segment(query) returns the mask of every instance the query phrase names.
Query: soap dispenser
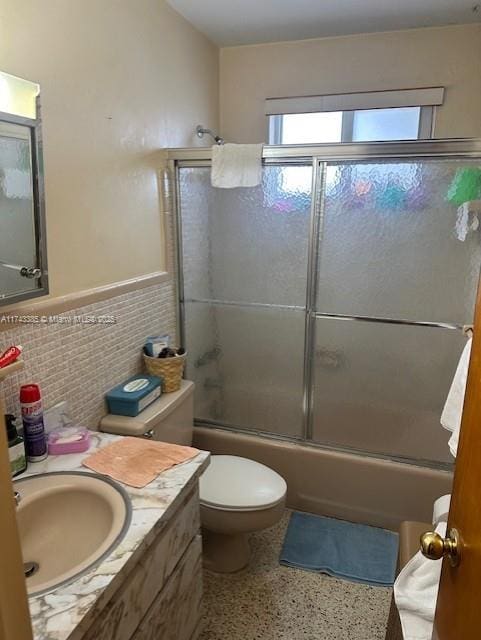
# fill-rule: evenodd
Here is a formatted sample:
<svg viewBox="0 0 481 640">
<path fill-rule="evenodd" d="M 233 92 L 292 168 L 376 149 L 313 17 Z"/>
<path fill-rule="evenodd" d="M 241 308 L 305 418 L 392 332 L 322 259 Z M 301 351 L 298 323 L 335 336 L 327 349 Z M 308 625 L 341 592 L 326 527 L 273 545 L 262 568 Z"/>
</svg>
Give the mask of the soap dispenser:
<svg viewBox="0 0 481 640">
<path fill-rule="evenodd" d="M 6 414 L 5 418 L 8 442 L 10 466 L 12 477 L 16 476 L 24 472 L 27 468 L 27 461 L 25 451 L 24 439 L 18 434 L 16 424 L 16 417 L 11 414 Z"/>
</svg>

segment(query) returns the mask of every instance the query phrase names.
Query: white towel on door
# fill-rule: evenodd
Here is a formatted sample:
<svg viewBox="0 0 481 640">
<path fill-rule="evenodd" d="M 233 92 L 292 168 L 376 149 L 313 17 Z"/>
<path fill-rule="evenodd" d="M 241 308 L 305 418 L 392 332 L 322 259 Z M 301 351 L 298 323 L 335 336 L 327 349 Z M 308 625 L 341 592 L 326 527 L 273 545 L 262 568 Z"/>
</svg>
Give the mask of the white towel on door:
<svg viewBox="0 0 481 640">
<path fill-rule="evenodd" d="M 221 145 L 214 145 L 212 148 L 212 159 L 211 180 L 212 186 L 219 188 L 252 187 L 260 185 L 262 177 L 262 156 L 263 144 L 232 144 L 228 143 Z"/>
<path fill-rule="evenodd" d="M 458 445 L 461 422 L 467 378 L 471 349 L 472 341 L 471 337 L 466 344 L 462 353 L 460 359 L 441 417 L 441 423 L 444 428 L 452 432 L 449 442 L 449 447 L 452 455 L 456 458 Z"/>
<path fill-rule="evenodd" d="M 434 502 L 432 523 L 435 527 L 441 522 L 447 522 L 450 508 L 451 494 L 447 494 L 439 498 Z"/>
<path fill-rule="evenodd" d="M 435 561 L 426 559 L 420 551 L 405 565 L 394 583 L 394 595 L 401 622 L 404 640 L 431 640 L 432 636 L 434 617 L 442 563 L 442 559 Z M 446 534 L 446 522 L 440 522 L 435 530 L 444 538 Z"/>
</svg>

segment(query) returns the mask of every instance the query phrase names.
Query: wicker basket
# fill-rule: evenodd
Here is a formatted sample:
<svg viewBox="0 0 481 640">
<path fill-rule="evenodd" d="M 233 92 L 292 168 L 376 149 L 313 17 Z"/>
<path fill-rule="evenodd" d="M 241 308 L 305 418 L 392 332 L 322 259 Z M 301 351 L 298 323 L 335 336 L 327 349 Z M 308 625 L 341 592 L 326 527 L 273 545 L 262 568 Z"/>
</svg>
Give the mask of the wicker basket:
<svg viewBox="0 0 481 640">
<path fill-rule="evenodd" d="M 152 375 L 161 378 L 162 393 L 167 393 L 176 391 L 180 389 L 182 377 L 186 359 L 186 354 L 179 356 L 167 358 L 154 358 L 143 354 L 147 372 Z"/>
</svg>

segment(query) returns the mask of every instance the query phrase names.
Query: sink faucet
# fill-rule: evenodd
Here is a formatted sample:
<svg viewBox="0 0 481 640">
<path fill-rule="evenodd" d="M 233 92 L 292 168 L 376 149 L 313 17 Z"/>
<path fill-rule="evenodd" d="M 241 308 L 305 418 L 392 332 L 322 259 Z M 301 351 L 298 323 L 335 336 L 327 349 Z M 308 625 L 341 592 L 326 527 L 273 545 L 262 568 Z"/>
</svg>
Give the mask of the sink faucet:
<svg viewBox="0 0 481 640">
<path fill-rule="evenodd" d="M 18 491 L 14 491 L 14 500 L 17 508 L 21 500 L 22 499 L 20 494 Z"/>
</svg>

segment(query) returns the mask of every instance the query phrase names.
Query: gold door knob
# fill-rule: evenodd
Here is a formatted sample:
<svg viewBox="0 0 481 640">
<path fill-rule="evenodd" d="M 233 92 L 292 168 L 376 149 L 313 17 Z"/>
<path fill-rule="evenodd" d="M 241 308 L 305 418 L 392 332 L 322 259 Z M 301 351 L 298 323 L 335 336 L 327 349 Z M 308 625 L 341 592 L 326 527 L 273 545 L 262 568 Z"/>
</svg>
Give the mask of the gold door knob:
<svg viewBox="0 0 481 640">
<path fill-rule="evenodd" d="M 420 539 L 421 551 L 424 556 L 433 560 L 438 560 L 444 557 L 448 557 L 451 565 L 454 567 L 458 565 L 460 561 L 461 547 L 459 532 L 455 528 L 450 529 L 446 538 L 442 538 L 437 532 L 425 532 Z"/>
</svg>

